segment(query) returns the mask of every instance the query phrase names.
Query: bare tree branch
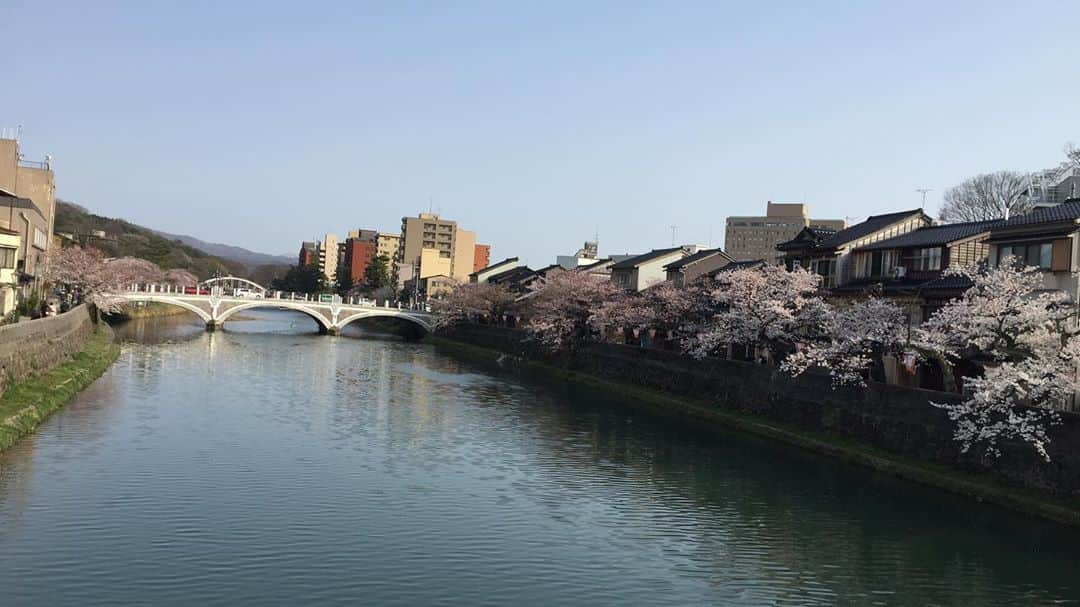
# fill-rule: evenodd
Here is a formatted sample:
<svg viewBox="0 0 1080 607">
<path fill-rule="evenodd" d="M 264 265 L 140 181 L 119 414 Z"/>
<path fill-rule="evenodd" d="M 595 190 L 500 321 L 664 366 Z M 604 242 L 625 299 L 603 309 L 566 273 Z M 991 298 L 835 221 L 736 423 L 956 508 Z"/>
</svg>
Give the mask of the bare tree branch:
<svg viewBox="0 0 1080 607">
<path fill-rule="evenodd" d="M 1029 181 L 1026 175 L 1012 171 L 999 171 L 970 178 L 962 183 L 947 190 L 944 195 L 944 202 L 940 215 L 941 220 L 952 222 L 966 222 L 990 220 L 1020 215 L 1030 210 L 1031 204 L 1027 195 Z"/>
</svg>

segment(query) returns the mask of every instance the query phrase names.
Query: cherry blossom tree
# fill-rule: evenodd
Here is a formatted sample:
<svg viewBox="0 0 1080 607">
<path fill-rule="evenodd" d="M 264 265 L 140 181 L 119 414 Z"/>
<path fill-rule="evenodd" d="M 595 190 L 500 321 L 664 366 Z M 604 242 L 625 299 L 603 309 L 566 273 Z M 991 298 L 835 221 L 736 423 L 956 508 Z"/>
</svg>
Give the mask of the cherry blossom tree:
<svg viewBox="0 0 1080 607">
<path fill-rule="evenodd" d="M 612 299 L 602 303 L 591 320 L 595 329 L 602 331 L 609 329 L 628 329 L 636 333 L 651 330 L 668 338 L 675 338 L 689 326 L 702 319 L 702 309 L 711 307 L 711 283 L 706 279 L 681 288 L 668 281 L 662 282 L 650 287 L 639 293 L 619 294 Z"/>
<path fill-rule="evenodd" d="M 755 268 L 741 268 L 717 274 L 711 296 L 718 309 L 712 320 L 703 324 L 692 338 L 687 339 L 683 349 L 695 357 L 703 357 L 728 344 L 742 344 L 766 349 L 773 358 L 791 350 L 802 333 L 813 330 L 823 322 L 824 303 L 816 294 L 820 284 L 821 277 L 800 268 L 790 272 L 781 266 L 768 265 Z"/>
<path fill-rule="evenodd" d="M 870 298 L 844 307 L 826 305 L 823 309 L 820 339 L 805 345 L 785 359 L 781 365 L 784 370 L 796 376 L 813 367 L 826 369 L 832 377 L 834 385 L 865 385 L 866 378 L 871 369 L 881 362 L 883 355 L 901 353 L 907 344 L 907 317 L 903 310 L 895 304 L 879 297 Z"/>
<path fill-rule="evenodd" d="M 163 271 L 154 263 L 144 259 L 132 257 L 121 257 L 105 261 L 106 270 L 116 287 L 122 287 L 130 284 L 141 283 L 154 283 L 162 281 L 164 277 Z"/>
<path fill-rule="evenodd" d="M 458 285 L 442 299 L 433 300 L 431 304 L 436 318 L 436 326 L 440 328 L 448 327 L 459 323 L 483 319 L 488 321 L 497 322 L 514 309 L 516 296 L 503 285 L 488 283 L 479 284 L 470 283 Z"/>
<path fill-rule="evenodd" d="M 1072 305 L 1066 293 L 1042 291 L 1042 272 L 1037 268 L 1020 266 L 1011 258 L 1005 258 L 997 268 L 982 270 L 970 268 L 950 269 L 948 274 L 968 277 L 974 284 L 964 295 L 943 307 L 918 330 L 916 344 L 926 352 L 942 356 L 952 362 L 971 361 L 982 366 L 982 376 L 964 378 L 966 396 L 960 403 L 937 403 L 957 425 L 955 437 L 965 452 L 977 444 L 984 446 L 988 454 L 999 456 L 998 442 L 1003 439 L 1017 439 L 1028 443 L 1047 461 L 1048 428 L 1060 420 L 1054 408 L 1059 408 L 1077 389 L 1077 367 L 1080 362 L 1080 342 Z"/>
<path fill-rule="evenodd" d="M 199 281 L 197 277 L 189 271 L 182 269 L 170 269 L 164 273 L 163 282 L 182 287 L 197 286 Z"/>
<path fill-rule="evenodd" d="M 587 273 L 556 269 L 532 284 L 527 298 L 529 319 L 528 329 L 539 341 L 552 350 L 575 350 L 598 334 L 594 319 L 601 306 L 619 296 L 619 291 L 607 277 Z"/>
<path fill-rule="evenodd" d="M 95 248 L 72 246 L 73 247 L 55 248 L 50 252 L 45 274 L 46 280 L 54 285 L 61 285 L 69 289 L 84 301 L 90 303 L 104 313 L 115 313 L 121 310 L 125 302 L 116 296 L 115 280 L 116 276 L 109 271 L 105 260 L 101 252 Z"/>
</svg>

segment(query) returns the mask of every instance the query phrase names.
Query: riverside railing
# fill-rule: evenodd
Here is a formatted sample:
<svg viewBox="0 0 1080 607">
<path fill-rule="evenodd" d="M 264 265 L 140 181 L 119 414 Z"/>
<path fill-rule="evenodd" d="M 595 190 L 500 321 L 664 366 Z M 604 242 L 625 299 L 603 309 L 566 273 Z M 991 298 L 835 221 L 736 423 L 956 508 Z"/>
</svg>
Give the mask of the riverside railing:
<svg viewBox="0 0 1080 607">
<path fill-rule="evenodd" d="M 314 303 L 344 305 L 382 309 L 392 309 L 425 312 L 430 312 L 430 305 L 425 302 L 407 303 L 390 299 L 370 299 L 359 296 L 342 297 L 338 295 L 301 293 L 278 291 L 261 292 L 217 287 L 210 288 L 185 286 L 165 283 L 130 283 L 121 290 L 131 293 L 143 293 L 184 296 L 212 296 L 271 301 L 300 301 Z"/>
</svg>

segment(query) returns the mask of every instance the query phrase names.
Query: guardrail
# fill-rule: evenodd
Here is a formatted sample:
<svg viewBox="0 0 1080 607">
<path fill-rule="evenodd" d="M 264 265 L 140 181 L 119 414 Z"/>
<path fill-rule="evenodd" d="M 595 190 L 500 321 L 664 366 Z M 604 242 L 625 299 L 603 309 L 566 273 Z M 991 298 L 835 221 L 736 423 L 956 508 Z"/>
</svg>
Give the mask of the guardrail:
<svg viewBox="0 0 1080 607">
<path fill-rule="evenodd" d="M 344 298 L 335 294 L 324 300 L 327 294 L 313 294 L 276 291 L 268 291 L 264 294 L 252 291 L 216 287 L 209 289 L 201 287 L 185 287 L 173 284 L 135 283 L 125 286 L 122 291 L 128 293 L 148 293 L 165 295 L 219 297 L 232 297 L 242 299 L 262 299 L 270 301 L 302 301 L 330 305 L 336 304 L 362 307 L 430 312 L 430 306 L 426 303 L 404 303 L 389 299 L 378 300 L 355 296 Z"/>
</svg>

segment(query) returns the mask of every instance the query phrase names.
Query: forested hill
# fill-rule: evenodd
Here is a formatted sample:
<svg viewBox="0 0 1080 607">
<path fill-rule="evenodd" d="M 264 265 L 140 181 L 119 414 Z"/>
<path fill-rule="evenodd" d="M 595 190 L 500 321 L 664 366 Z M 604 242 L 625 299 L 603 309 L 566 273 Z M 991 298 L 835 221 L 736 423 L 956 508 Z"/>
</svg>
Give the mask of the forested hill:
<svg viewBox="0 0 1080 607">
<path fill-rule="evenodd" d="M 212 255 L 180 242 L 162 237 L 152 230 L 123 220 L 99 216 L 78 205 L 57 200 L 55 231 L 60 234 L 73 236 L 76 242 L 100 249 L 106 256 L 115 257 L 129 256 L 150 260 L 164 269 L 180 268 L 190 271 L 201 279 L 205 279 L 215 274 L 255 277 L 265 280 L 277 272 L 264 267 L 250 268 L 242 263 Z"/>
</svg>

